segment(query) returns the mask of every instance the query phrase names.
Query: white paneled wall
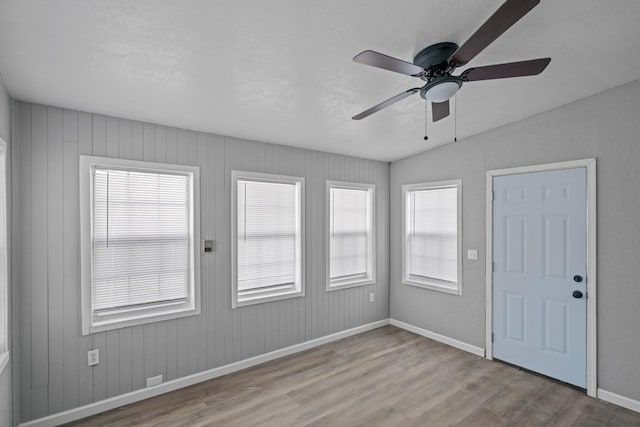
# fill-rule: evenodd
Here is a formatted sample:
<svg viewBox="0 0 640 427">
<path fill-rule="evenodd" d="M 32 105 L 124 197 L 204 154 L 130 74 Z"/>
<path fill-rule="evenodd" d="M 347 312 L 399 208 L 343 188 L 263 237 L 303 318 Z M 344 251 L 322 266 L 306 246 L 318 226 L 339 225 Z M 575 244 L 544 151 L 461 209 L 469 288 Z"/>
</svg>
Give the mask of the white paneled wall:
<svg viewBox="0 0 640 427">
<path fill-rule="evenodd" d="M 20 420 L 26 421 L 142 388 L 147 377 L 162 374 L 166 381 L 389 317 L 388 248 L 389 164 L 282 146 L 243 140 L 39 105 L 16 103 L 17 125 L 12 161 L 16 166 L 14 187 L 19 193 L 19 209 L 12 225 L 15 235 L 13 253 L 19 256 L 16 288 L 20 294 Z M 216 240 L 213 254 L 202 255 L 202 314 L 198 316 L 81 336 L 80 299 L 78 160 L 81 154 L 181 164 L 198 165 L 201 169 L 201 238 Z M 306 297 L 231 309 L 230 204 L 230 177 L 233 169 L 300 176 L 306 177 Z M 327 179 L 376 184 L 377 252 L 378 282 L 374 285 L 331 292 L 325 292 L 325 183 Z M 87 367 L 87 350 L 100 349 L 101 364 Z M 369 303 L 369 292 L 376 292 L 375 303 Z"/>
</svg>

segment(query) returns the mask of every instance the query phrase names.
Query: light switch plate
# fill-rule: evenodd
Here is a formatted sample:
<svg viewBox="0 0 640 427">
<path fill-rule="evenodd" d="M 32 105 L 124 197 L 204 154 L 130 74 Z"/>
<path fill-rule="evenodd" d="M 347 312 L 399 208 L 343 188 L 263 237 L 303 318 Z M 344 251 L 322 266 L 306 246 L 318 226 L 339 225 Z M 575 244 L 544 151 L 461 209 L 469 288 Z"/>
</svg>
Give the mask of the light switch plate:
<svg viewBox="0 0 640 427">
<path fill-rule="evenodd" d="M 91 350 L 87 352 L 88 359 L 88 366 L 94 366 L 99 364 L 99 349 L 93 349 L 95 350 Z"/>
<path fill-rule="evenodd" d="M 467 259 L 470 260 L 478 260 L 478 251 L 474 249 L 468 249 L 467 252 Z"/>
</svg>

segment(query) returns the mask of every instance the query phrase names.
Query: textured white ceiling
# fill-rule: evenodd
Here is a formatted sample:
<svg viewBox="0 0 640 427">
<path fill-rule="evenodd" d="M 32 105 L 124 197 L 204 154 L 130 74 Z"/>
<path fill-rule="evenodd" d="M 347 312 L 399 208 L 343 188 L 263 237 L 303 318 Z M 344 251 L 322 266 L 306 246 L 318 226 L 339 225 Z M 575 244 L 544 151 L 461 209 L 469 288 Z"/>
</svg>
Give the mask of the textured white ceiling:
<svg viewBox="0 0 640 427">
<path fill-rule="evenodd" d="M 424 103 L 418 94 L 359 122 L 350 117 L 402 91 L 420 85 L 420 80 L 355 63 L 350 59 L 362 50 L 371 49 L 409 61 L 424 46 L 441 41 L 463 42 L 503 3 L 499 0 L 450 1 L 444 0 L 275 0 L 179 1 L 1 0 L 0 5 L 0 71 L 13 98 L 239 137 L 388 161 L 395 160 L 454 140 L 454 116 L 429 126 L 430 141 L 424 142 Z M 640 0 L 545 0 L 470 63 L 469 67 L 551 56 L 552 62 L 544 73 L 535 77 L 467 83 L 458 94 L 457 135 L 461 139 L 640 78 Z"/>
</svg>

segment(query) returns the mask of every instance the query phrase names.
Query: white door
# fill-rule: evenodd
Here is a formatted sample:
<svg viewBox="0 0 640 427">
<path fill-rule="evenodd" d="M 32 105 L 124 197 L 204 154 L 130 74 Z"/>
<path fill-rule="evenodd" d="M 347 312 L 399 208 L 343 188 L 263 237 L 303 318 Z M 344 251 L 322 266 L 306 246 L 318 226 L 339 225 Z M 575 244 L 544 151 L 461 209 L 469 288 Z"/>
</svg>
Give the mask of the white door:
<svg viewBox="0 0 640 427">
<path fill-rule="evenodd" d="M 493 249 L 493 354 L 496 358 L 580 387 L 586 386 L 586 168 L 569 169 L 493 177 Z"/>
</svg>

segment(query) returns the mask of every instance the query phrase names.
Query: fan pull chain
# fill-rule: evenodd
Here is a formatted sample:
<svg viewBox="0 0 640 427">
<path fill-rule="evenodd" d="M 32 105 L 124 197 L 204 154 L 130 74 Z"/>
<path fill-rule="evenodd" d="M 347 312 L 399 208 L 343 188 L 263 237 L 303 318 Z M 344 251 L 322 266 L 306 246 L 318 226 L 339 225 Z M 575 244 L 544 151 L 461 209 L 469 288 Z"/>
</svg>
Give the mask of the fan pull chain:
<svg viewBox="0 0 640 427">
<path fill-rule="evenodd" d="M 455 94 L 454 105 L 454 142 L 457 142 L 457 93 Z"/>
<path fill-rule="evenodd" d="M 425 124 L 424 139 L 425 141 L 428 140 L 428 134 L 427 136 L 428 126 L 428 102 L 425 101 Z"/>
</svg>

